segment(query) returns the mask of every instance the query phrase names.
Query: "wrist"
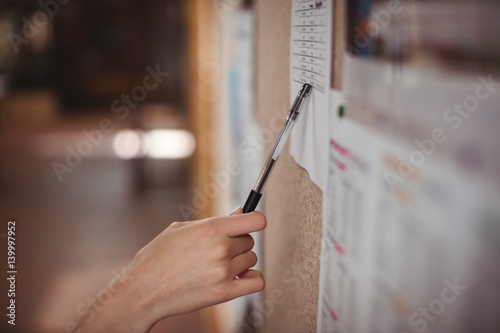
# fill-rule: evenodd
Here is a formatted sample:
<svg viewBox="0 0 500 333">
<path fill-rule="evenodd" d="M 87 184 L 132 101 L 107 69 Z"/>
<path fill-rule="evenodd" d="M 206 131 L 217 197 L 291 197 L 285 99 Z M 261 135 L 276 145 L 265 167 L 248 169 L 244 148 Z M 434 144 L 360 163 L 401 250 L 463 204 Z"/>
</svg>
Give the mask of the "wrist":
<svg viewBox="0 0 500 333">
<path fill-rule="evenodd" d="M 128 268 L 126 272 L 108 287 L 113 294 L 113 305 L 114 311 L 113 315 L 121 318 L 119 327 L 109 328 L 119 332 L 128 332 L 132 333 L 139 332 L 148 332 L 155 324 L 159 320 L 153 317 L 150 305 L 151 301 L 144 284 L 142 282 L 139 275 Z"/>
<path fill-rule="evenodd" d="M 148 332 L 154 325 L 157 321 L 150 314 L 149 305 L 149 301 L 145 298 L 138 280 L 133 274 L 127 271 L 109 284 L 104 293 L 105 297 L 99 298 L 95 301 L 85 317 L 80 323 L 76 332 L 85 333 L 117 332 L 124 333 L 141 333 Z"/>
</svg>

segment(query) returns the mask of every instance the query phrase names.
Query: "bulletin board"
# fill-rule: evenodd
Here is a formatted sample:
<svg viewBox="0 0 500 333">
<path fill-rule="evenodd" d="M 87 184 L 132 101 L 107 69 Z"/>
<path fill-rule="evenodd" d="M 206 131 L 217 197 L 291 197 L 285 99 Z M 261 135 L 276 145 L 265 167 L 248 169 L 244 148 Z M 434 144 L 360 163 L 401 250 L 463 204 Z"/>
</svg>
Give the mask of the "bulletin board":
<svg viewBox="0 0 500 333">
<path fill-rule="evenodd" d="M 452 14 L 447 3 L 423 2 L 417 11 L 414 2 L 405 2 L 404 8 L 395 6 L 399 1 L 373 1 L 378 7 L 356 6 L 355 1 L 333 0 L 331 88 L 341 91 L 346 101 L 347 117 L 342 112 L 334 113 L 336 130 L 331 128 L 329 162 L 330 186 L 323 192 L 309 172 L 301 167 L 286 148 L 264 192 L 265 210 L 269 225 L 264 234 L 264 274 L 267 282 L 260 309 L 264 322 L 256 327 L 258 332 L 408 332 L 426 330 L 430 332 L 498 332 L 500 301 L 500 246 L 500 210 L 497 205 L 500 192 L 498 134 L 500 95 L 493 85 L 499 74 L 482 57 L 463 57 L 461 31 L 466 30 L 473 36 L 483 36 L 482 30 L 497 22 L 492 13 L 500 12 L 493 4 L 475 7 L 483 16 L 471 15 L 471 3 L 463 0 Z M 290 105 L 290 65 L 292 6 L 292 0 L 261 0 L 256 3 L 257 31 L 257 110 L 261 127 L 267 129 L 278 111 L 284 117 Z M 363 9 L 380 20 L 380 13 L 392 13 L 391 27 L 353 51 L 348 33 L 374 22 L 352 9 Z M 419 21 L 412 27 L 420 32 L 415 42 L 402 47 L 390 32 L 411 31 L 400 29 L 413 20 Z M 435 35 L 432 24 L 439 24 L 446 15 L 457 22 L 456 34 Z M 498 61 L 497 43 L 479 38 L 470 38 L 478 43 L 478 49 Z M 471 74 L 453 66 L 469 59 L 479 59 L 484 71 Z M 412 165 L 420 167 L 415 174 L 404 173 L 401 167 L 401 156 L 410 156 Z M 396 169 L 403 186 L 394 189 L 386 176 Z M 456 59 L 448 62 L 449 51 L 441 48 L 449 40 L 455 41 Z M 365 199 L 346 195 L 345 184 L 352 195 L 353 183 L 358 179 L 357 192 L 366 194 Z M 359 252 L 345 234 L 355 235 L 366 248 Z M 448 306 L 451 300 L 442 296 L 449 290 L 455 290 L 458 301 Z M 423 318 L 418 311 L 427 307 L 437 317 Z M 322 2 L 295 1 L 307 4 L 312 12 Z M 348 232 L 339 221 L 355 227 L 360 220 L 366 222 Z M 347 208 L 361 217 L 343 218 Z M 434 56 L 432 66 L 425 62 L 430 53 Z M 324 193 L 337 195 L 337 202 L 332 195 L 324 202 Z M 369 202 L 365 213 L 357 206 Z M 352 158 L 360 168 L 346 162 Z M 321 265 L 321 258 L 331 258 Z M 472 113 L 462 112 L 461 105 Z M 463 296 L 458 292 L 467 289 Z"/>
</svg>

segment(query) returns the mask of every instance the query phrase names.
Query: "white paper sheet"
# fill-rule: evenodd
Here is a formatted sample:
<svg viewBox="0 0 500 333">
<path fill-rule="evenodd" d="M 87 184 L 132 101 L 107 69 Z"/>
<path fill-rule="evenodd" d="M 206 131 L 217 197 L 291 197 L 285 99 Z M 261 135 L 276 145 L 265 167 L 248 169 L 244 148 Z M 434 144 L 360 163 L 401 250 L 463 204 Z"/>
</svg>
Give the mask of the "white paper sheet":
<svg viewBox="0 0 500 333">
<path fill-rule="evenodd" d="M 323 233 L 320 278 L 318 321 L 318 332 L 374 333 L 391 332 L 401 333 L 423 331 L 430 333 L 467 332 L 480 326 L 486 329 L 477 331 L 488 332 L 499 323 L 494 314 L 500 306 L 491 293 L 499 294 L 500 276 L 497 265 L 500 255 L 489 243 L 500 236 L 500 213 L 495 201 L 499 197 L 498 188 L 492 188 L 437 157 L 429 160 L 415 171 L 414 175 L 402 182 L 393 180 L 400 174 L 398 156 L 405 156 L 411 147 L 348 120 L 339 120 L 331 111 L 328 179 L 323 202 Z M 447 303 L 442 295 L 450 292 L 445 290 L 456 281 L 469 289 L 459 290 L 459 295 Z M 481 308 L 481 315 L 477 313 L 477 305 L 487 303 L 491 306 Z M 426 308 L 432 320 L 426 320 L 421 310 Z"/>
<path fill-rule="evenodd" d="M 328 137 L 327 116 L 331 75 L 332 12 L 332 0 L 317 1 L 311 0 L 293 0 L 292 5 L 291 59 L 291 103 L 295 98 L 301 85 L 305 83 L 311 84 L 314 88 L 310 99 L 291 135 L 290 151 L 297 163 L 309 171 L 311 178 L 322 190 L 324 186 L 327 162 L 327 141 Z"/>
</svg>

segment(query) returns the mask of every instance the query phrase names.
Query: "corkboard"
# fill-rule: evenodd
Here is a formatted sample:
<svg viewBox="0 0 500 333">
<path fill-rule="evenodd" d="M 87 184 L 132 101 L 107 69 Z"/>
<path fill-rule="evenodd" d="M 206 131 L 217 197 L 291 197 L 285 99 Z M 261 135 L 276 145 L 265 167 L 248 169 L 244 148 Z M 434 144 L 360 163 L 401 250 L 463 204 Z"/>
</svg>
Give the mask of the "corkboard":
<svg viewBox="0 0 500 333">
<path fill-rule="evenodd" d="M 258 328 L 258 332 L 316 332 L 321 225 L 322 192 L 310 179 L 308 173 L 297 164 L 289 154 L 287 148 L 277 164 L 265 191 L 264 197 L 265 209 L 268 220 L 268 227 L 264 234 L 264 274 L 266 279 L 265 300 L 273 303 L 265 314 L 265 324 Z M 257 61 L 257 107 L 260 122 L 263 128 L 269 128 L 273 116 L 278 112 L 285 116 L 290 105 L 289 68 L 289 52 L 291 0 L 259 0 L 256 5 L 258 34 L 257 35 L 258 54 Z M 283 293 L 283 299 L 276 300 L 272 293 Z"/>
</svg>

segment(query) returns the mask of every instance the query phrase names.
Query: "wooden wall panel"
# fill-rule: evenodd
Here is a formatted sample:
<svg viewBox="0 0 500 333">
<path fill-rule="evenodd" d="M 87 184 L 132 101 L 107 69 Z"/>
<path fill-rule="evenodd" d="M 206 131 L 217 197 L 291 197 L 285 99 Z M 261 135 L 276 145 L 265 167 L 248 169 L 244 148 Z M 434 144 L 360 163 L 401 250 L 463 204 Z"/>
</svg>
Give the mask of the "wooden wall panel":
<svg viewBox="0 0 500 333">
<path fill-rule="evenodd" d="M 188 95 L 188 103 L 190 127 L 196 137 L 197 145 L 194 155 L 193 182 L 193 188 L 202 189 L 204 185 L 211 182 L 209 175 L 210 171 L 213 171 L 214 160 L 213 151 L 214 111 L 213 100 L 206 98 L 202 98 L 202 96 L 212 96 L 215 89 L 213 85 L 203 81 L 200 77 L 200 66 L 203 60 L 209 60 L 213 55 L 213 50 L 202 46 L 214 43 L 213 28 L 214 24 L 213 19 L 213 7 L 211 2 L 203 0 L 190 0 L 187 4 L 188 38 L 188 80 L 189 84 Z M 197 206 L 194 202 L 189 204 L 193 213 L 190 219 L 203 218 L 213 215 L 214 211 L 212 201 L 208 200 L 206 205 L 201 206 Z"/>
</svg>

